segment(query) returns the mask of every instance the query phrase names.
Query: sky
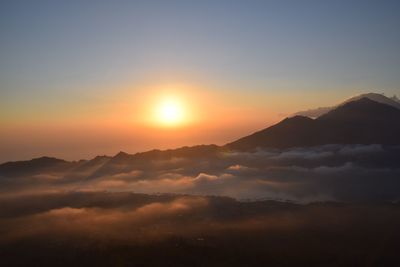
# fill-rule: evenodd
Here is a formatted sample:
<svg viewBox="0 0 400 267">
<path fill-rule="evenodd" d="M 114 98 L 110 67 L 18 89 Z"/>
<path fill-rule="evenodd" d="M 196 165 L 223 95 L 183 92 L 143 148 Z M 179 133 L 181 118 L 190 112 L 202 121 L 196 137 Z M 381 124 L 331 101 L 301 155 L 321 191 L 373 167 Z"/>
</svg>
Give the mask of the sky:
<svg viewBox="0 0 400 267">
<path fill-rule="evenodd" d="M 165 149 L 188 145 L 213 143 L 222 144 L 270 125 L 299 110 L 336 104 L 347 98 L 361 93 L 372 92 L 400 95 L 400 1 L 287 1 L 233 1 L 186 1 L 182 0 L 154 1 L 35 1 L 3 0 L 0 6 L 0 161 L 28 159 L 45 155 L 74 160 L 93 157 L 100 154 L 112 155 L 122 150 L 130 153 L 157 148 Z M 188 120 L 171 128 L 151 120 L 153 114 L 167 97 L 178 99 L 181 111 Z"/>
</svg>

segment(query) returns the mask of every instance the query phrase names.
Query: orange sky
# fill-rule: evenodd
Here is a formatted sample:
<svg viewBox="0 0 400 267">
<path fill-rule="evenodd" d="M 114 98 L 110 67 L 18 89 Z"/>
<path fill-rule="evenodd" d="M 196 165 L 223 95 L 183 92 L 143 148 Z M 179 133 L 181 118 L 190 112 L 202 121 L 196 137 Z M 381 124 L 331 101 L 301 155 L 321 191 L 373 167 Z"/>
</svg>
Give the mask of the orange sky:
<svg viewBox="0 0 400 267">
<path fill-rule="evenodd" d="M 3 120 L 0 145 L 3 152 L 0 161 L 28 159 L 45 155 L 58 157 L 71 160 L 86 159 L 104 154 L 112 155 L 122 151 L 132 153 L 156 148 L 161 149 L 200 144 L 223 144 L 266 127 L 277 122 L 295 111 L 315 106 L 319 100 L 311 97 L 306 101 L 303 94 L 294 95 L 276 94 L 267 91 L 249 94 L 221 89 L 217 90 L 206 86 L 178 83 L 160 85 L 141 85 L 141 88 L 130 86 L 123 86 L 93 97 L 90 101 L 64 102 L 60 106 L 43 104 L 37 109 L 26 107 L 25 113 L 21 110 L 13 120 Z M 155 115 L 164 97 L 173 97 L 180 102 L 184 120 L 174 125 L 164 125 Z M 303 101 L 299 103 L 298 98 L 303 96 Z M 338 100 L 327 104 L 335 104 Z"/>
</svg>

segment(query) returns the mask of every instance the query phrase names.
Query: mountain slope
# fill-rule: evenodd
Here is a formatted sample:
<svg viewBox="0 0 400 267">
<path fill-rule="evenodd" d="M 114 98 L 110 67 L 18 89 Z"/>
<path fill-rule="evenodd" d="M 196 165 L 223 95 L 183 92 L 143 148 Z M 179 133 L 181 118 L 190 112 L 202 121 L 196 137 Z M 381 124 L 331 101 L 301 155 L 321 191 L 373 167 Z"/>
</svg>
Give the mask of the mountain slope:
<svg viewBox="0 0 400 267">
<path fill-rule="evenodd" d="M 150 162 L 183 158 L 188 159 L 199 159 L 204 158 L 211 159 L 216 156 L 221 147 L 214 145 L 196 145 L 198 146 L 187 147 L 183 147 L 175 149 L 161 150 L 152 150 L 150 151 L 137 153 L 132 155 L 124 152 L 120 152 L 109 160 L 99 168 L 90 176 L 87 178 L 92 178 L 117 173 L 127 173 L 136 169 L 143 169 L 150 168 L 154 170 L 156 167 Z"/>
<path fill-rule="evenodd" d="M 296 116 L 294 117 L 285 119 L 279 123 L 268 128 L 257 132 L 226 145 L 224 146 L 230 149 L 241 150 L 247 150 L 261 146 L 266 147 L 272 147 L 281 148 L 286 147 L 307 146 L 314 145 L 311 136 L 309 136 L 309 130 L 314 124 L 314 120 L 303 116 Z"/>
<path fill-rule="evenodd" d="M 42 172 L 55 171 L 64 171 L 72 168 L 77 163 L 73 162 L 68 162 L 60 159 L 49 157 L 41 157 L 30 160 L 24 161 L 8 162 L 0 165 L 0 176 L 3 175 L 12 176 L 19 175 L 23 175 L 27 173 L 34 174 Z"/>
<path fill-rule="evenodd" d="M 400 109 L 373 101 L 368 98 L 363 98 L 345 104 L 316 119 L 311 119 L 307 117 L 299 116 L 288 118 L 275 125 L 230 143 L 224 147 L 236 150 L 248 150 L 260 147 L 286 148 L 293 147 L 325 145 L 326 144 L 400 144 Z"/>
</svg>

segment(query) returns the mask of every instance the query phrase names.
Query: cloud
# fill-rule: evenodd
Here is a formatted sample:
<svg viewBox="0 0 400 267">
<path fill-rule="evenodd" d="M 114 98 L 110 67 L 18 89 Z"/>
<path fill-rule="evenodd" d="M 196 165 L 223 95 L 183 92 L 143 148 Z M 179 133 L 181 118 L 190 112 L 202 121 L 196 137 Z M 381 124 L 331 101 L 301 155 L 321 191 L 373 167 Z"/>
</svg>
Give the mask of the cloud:
<svg viewBox="0 0 400 267">
<path fill-rule="evenodd" d="M 161 202 L 157 201 L 153 201 L 135 208 L 127 207 L 123 208 L 119 206 L 111 208 L 107 206 L 107 195 L 104 195 L 105 207 L 99 206 L 92 206 L 90 198 L 86 198 L 86 202 L 80 203 L 86 205 L 83 207 L 77 207 L 80 205 L 73 205 L 74 201 L 69 198 L 69 202 L 73 207 L 61 205 L 57 207 L 33 214 L 0 220 L 0 225 L 9 229 L 4 232 L 0 241 L 18 240 L 29 238 L 45 238 L 49 236 L 61 236 L 79 237 L 85 235 L 89 235 L 93 238 L 109 238 L 123 240 L 131 240 L 145 234 L 145 239 L 161 238 L 170 231 L 169 226 L 162 227 L 163 221 L 175 221 L 177 215 L 181 216 L 193 212 L 197 212 L 207 207 L 209 201 L 205 198 L 197 197 L 179 197 L 169 200 Z M 159 225 L 159 229 L 147 229 L 146 225 L 156 223 Z M 139 229 L 140 226 L 144 232 L 139 233 L 133 229 Z"/>
<path fill-rule="evenodd" d="M 280 153 L 274 157 L 272 157 L 272 159 L 279 160 L 301 159 L 312 160 L 330 157 L 330 156 L 334 156 L 332 151 L 317 151 L 310 149 L 293 149 L 295 150 L 290 150 Z"/>
<path fill-rule="evenodd" d="M 371 153 L 384 152 L 382 145 L 377 144 L 373 144 L 371 145 L 351 145 L 345 146 L 340 149 L 338 153 L 344 155 L 363 155 Z"/>
<path fill-rule="evenodd" d="M 400 169 L 397 162 L 400 157 L 400 148 L 380 145 L 326 145 L 317 147 L 285 149 L 259 149 L 253 152 L 222 152 L 210 157 L 193 157 L 149 158 L 143 161 L 125 160 L 119 161 L 108 168 L 109 161 L 105 161 L 104 166 L 96 168 L 96 176 L 88 174 L 82 176 L 81 169 L 76 175 L 73 170 L 65 174 L 44 173 L 11 178 L 3 177 L 0 182 L 4 194 L 27 192 L 56 191 L 66 190 L 152 193 L 171 193 L 205 195 L 220 195 L 243 199 L 284 199 L 302 202 L 321 200 L 354 201 L 394 201 L 400 199 L 400 181 L 395 177 L 400 177 Z"/>
</svg>

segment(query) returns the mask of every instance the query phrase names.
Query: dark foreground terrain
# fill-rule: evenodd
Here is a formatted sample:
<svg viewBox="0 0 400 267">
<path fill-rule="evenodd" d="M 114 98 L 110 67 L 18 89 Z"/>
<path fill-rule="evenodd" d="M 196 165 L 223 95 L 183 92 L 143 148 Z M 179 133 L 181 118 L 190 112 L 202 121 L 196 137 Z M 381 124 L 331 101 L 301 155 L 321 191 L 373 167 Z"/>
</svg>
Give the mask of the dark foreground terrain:
<svg viewBox="0 0 400 267">
<path fill-rule="evenodd" d="M 203 197 L 179 195 L 151 195 L 124 193 L 87 192 L 49 192 L 31 195 L 3 195 L 0 199 L 0 252 L 1 266 L 400 266 L 400 205 L 391 203 L 370 204 L 366 203 L 351 204 L 339 203 L 317 203 L 304 205 L 273 201 L 239 202 L 225 197 Z"/>
</svg>

